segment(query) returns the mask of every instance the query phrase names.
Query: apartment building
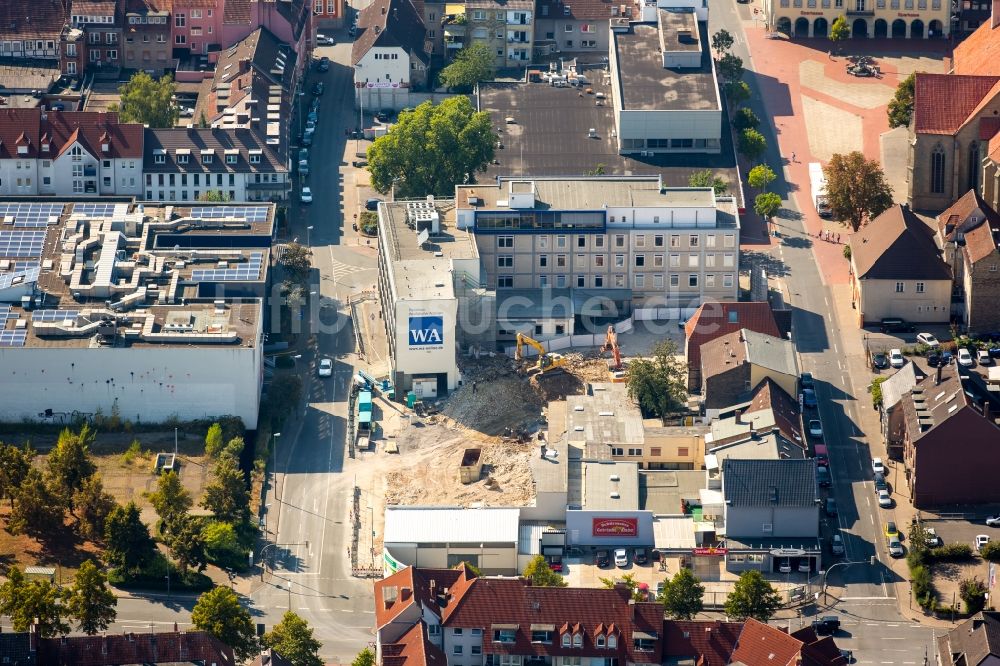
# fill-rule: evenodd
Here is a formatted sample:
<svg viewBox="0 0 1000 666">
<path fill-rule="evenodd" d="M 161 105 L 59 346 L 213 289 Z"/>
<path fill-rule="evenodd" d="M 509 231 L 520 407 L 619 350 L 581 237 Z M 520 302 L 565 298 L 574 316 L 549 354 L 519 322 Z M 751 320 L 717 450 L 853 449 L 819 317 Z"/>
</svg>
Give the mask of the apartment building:
<svg viewBox="0 0 1000 666">
<path fill-rule="evenodd" d="M 796 38 L 824 38 L 828 36 L 831 24 L 840 16 L 845 15 L 851 28 L 851 38 L 887 38 L 900 39 L 907 38 L 920 39 L 948 37 L 951 31 L 952 3 L 944 0 L 836 0 L 765 0 L 763 10 L 767 24 L 777 31 Z M 956 11 L 961 3 L 955 3 Z"/>
<path fill-rule="evenodd" d="M 227 3 L 223 0 L 172 0 L 171 41 L 175 56 L 183 58 L 193 55 L 204 55 L 210 52 L 210 45 L 221 45 L 223 41 L 222 30 L 223 15 Z M 234 2 L 235 6 L 240 2 Z"/>
<path fill-rule="evenodd" d="M 143 174 L 144 193 L 147 200 L 177 202 L 196 201 L 211 193 L 219 193 L 230 201 L 278 201 L 287 199 L 290 182 L 288 171 L 276 153 L 250 129 L 196 128 L 172 128 L 168 129 L 147 129 L 144 143 Z"/>
<path fill-rule="evenodd" d="M 132 69 L 142 70 L 155 75 L 162 75 L 165 69 L 175 67 L 172 55 L 170 6 L 166 0 L 127 0 L 124 31 L 123 66 Z"/>
<path fill-rule="evenodd" d="M 43 111 L 38 107 L 0 110 L 0 195 L 32 196 L 43 195 L 88 195 L 92 196 L 135 195 L 141 192 L 143 129 L 141 125 L 119 123 L 117 114 L 105 112 L 77 112 Z"/>
<path fill-rule="evenodd" d="M 342 27 L 344 23 L 344 9 L 345 5 L 344 0 L 311 0 L 314 26 L 318 30 L 336 29 Z"/>
<path fill-rule="evenodd" d="M 57 61 L 59 57 L 59 44 L 61 32 L 69 17 L 68 0 L 63 0 L 40 2 L 36 0 L 4 0 L 0 5 L 0 58 L 26 58 L 48 61 Z"/>
<path fill-rule="evenodd" d="M 354 68 L 354 83 L 357 90 L 357 102 L 366 109 L 400 109 L 410 105 L 409 91 L 426 84 L 432 45 L 427 39 L 422 16 L 410 0 L 376 0 L 365 7 L 358 16 L 358 33 L 352 47 L 351 62 Z"/>
<path fill-rule="evenodd" d="M 467 0 L 465 9 L 466 23 L 466 44 L 485 43 L 495 55 L 495 65 L 499 68 L 523 66 L 531 61 L 533 56 L 535 4 L 533 0 Z"/>
<path fill-rule="evenodd" d="M 616 3 L 603 0 L 539 0 L 537 7 L 535 46 L 537 55 L 548 55 L 559 53 L 608 53 L 611 20 L 615 18 L 629 18 L 638 16 L 639 9 L 636 3 Z"/>
<path fill-rule="evenodd" d="M 740 230 L 735 200 L 716 196 L 711 188 L 666 188 L 658 177 L 605 177 L 499 178 L 497 183 L 456 187 L 456 211 L 458 228 L 473 230 L 489 288 L 496 288 L 499 300 L 504 289 L 528 289 L 563 288 L 600 290 L 632 309 L 663 309 L 663 316 L 690 316 L 704 300 L 737 301 Z M 622 318 L 631 312 L 618 312 Z"/>
<path fill-rule="evenodd" d="M 123 22 L 125 18 L 116 0 L 75 0 L 71 6 L 70 26 L 84 30 L 87 49 L 87 66 L 89 70 L 104 71 L 117 71 L 122 65 Z"/>
</svg>

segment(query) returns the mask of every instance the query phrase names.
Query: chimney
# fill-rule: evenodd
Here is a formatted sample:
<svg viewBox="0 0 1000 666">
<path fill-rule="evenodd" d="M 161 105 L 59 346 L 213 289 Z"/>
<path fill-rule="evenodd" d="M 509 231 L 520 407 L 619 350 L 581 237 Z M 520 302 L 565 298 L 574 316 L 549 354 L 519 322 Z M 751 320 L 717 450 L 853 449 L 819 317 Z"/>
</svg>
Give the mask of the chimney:
<svg viewBox="0 0 1000 666">
<path fill-rule="evenodd" d="M 935 386 L 940 385 L 942 379 L 942 375 L 943 369 L 941 362 L 940 361 L 936 369 L 935 378 Z"/>
<path fill-rule="evenodd" d="M 381 9 L 381 13 L 382 15 L 386 15 L 387 11 L 387 9 L 384 5 Z"/>
<path fill-rule="evenodd" d="M 633 623 L 636 619 L 636 603 L 634 599 L 630 598 L 628 602 L 629 606 L 630 619 Z"/>
</svg>

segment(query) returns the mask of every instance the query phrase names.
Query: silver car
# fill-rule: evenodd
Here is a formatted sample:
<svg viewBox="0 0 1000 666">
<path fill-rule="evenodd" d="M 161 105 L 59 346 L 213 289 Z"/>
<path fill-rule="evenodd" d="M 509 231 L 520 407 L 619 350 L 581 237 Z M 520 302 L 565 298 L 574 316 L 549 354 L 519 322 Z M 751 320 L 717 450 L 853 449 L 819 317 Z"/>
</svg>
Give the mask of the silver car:
<svg viewBox="0 0 1000 666">
<path fill-rule="evenodd" d="M 889 555 L 895 558 L 904 556 L 903 546 L 898 536 L 889 537 L 888 546 Z"/>
</svg>

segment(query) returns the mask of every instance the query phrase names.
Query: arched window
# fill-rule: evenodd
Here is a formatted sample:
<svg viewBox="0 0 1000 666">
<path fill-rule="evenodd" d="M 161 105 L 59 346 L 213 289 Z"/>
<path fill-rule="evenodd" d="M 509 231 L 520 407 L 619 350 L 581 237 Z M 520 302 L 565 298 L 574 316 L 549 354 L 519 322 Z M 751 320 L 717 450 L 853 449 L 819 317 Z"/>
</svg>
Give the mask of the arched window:
<svg viewBox="0 0 1000 666">
<path fill-rule="evenodd" d="M 578 647 L 576 648 L 582 647 L 583 638 L 581 633 L 577 633 L 573 635 L 573 647 Z"/>
<path fill-rule="evenodd" d="M 945 152 L 940 143 L 933 151 L 931 157 L 931 192 L 937 194 L 943 194 L 945 191 Z"/>
<path fill-rule="evenodd" d="M 615 649 L 617 648 L 617 636 L 614 634 L 609 634 L 607 641 L 608 648 Z"/>
<path fill-rule="evenodd" d="M 969 151 L 969 164 L 968 185 L 967 189 L 978 189 L 980 172 L 982 167 L 980 161 L 980 154 L 979 141 L 974 141 L 970 144 Z"/>
</svg>

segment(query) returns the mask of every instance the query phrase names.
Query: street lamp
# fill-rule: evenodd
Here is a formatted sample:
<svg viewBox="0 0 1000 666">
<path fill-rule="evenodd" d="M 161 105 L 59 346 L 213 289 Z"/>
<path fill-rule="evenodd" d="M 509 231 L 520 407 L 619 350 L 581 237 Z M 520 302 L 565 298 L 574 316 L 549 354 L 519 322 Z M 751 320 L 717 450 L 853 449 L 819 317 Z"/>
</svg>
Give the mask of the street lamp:
<svg viewBox="0 0 1000 666">
<path fill-rule="evenodd" d="M 271 491 L 275 499 L 277 499 L 277 495 L 276 482 L 277 478 L 276 473 L 276 452 L 277 440 L 281 435 L 280 431 L 272 434 L 272 440 L 271 444 L 272 452 L 272 476 Z M 264 522 L 265 534 L 268 530 L 267 525 L 270 503 L 265 506 Z"/>
<path fill-rule="evenodd" d="M 292 595 L 291 597 L 292 582 L 288 580 L 287 584 L 288 594 L 288 610 L 292 612 Z"/>
<path fill-rule="evenodd" d="M 307 246 L 311 246 L 311 231 L 315 228 L 311 225 L 307 227 Z"/>
</svg>

